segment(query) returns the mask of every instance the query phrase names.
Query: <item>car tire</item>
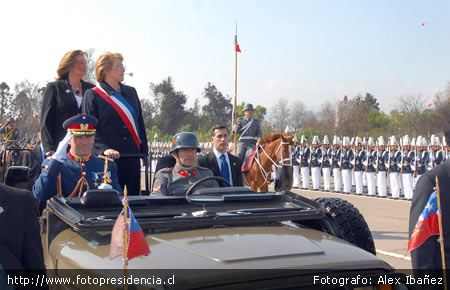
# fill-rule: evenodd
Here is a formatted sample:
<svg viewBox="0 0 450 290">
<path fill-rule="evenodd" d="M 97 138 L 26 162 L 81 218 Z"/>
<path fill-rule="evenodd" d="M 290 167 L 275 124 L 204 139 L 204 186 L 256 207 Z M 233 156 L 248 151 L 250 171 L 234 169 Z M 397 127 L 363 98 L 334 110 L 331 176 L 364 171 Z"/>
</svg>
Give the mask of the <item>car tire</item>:
<svg viewBox="0 0 450 290">
<path fill-rule="evenodd" d="M 370 230 L 364 218 L 357 208 L 356 208 L 348 201 L 338 198 L 318 198 L 314 200 L 324 205 L 335 221 L 338 228 L 337 232 L 341 232 L 339 237 L 375 255 L 376 255 L 376 251 L 374 241 Z M 354 239 L 348 238 L 350 235 L 346 232 L 349 227 Z"/>
</svg>

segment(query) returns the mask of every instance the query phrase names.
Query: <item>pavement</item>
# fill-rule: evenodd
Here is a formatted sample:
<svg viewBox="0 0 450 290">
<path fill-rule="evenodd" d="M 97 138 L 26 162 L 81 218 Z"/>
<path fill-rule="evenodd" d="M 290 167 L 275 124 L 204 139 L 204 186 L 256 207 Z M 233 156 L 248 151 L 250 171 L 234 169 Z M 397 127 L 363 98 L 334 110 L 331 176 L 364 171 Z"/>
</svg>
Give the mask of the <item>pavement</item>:
<svg viewBox="0 0 450 290">
<path fill-rule="evenodd" d="M 409 214 L 411 202 L 404 200 L 395 200 L 383 198 L 369 197 L 364 195 L 360 196 L 349 194 L 336 193 L 298 189 L 292 189 L 291 191 L 303 196 L 310 198 L 326 197 L 341 198 L 353 204 L 361 213 L 365 219 L 373 236 L 377 252 L 377 256 L 387 262 L 393 267 L 397 269 L 411 269 L 412 267 L 409 254 L 405 256 L 407 250 L 408 240 Z"/>
</svg>

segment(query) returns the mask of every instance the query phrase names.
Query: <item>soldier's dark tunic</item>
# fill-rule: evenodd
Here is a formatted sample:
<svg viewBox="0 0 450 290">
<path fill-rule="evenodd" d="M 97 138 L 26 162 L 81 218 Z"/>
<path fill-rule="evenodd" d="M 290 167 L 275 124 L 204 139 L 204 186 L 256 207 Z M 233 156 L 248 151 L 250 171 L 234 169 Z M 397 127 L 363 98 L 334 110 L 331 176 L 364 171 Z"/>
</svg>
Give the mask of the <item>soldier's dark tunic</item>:
<svg viewBox="0 0 450 290">
<path fill-rule="evenodd" d="M 255 148 L 256 144 L 258 138 L 262 138 L 262 132 L 260 126 L 260 122 L 253 118 L 247 119 L 249 118 L 241 117 L 237 120 L 236 131 L 239 136 L 237 147 L 237 154 L 239 158 L 243 161 L 247 150 L 252 150 Z"/>
<path fill-rule="evenodd" d="M 57 195 L 57 179 L 59 174 L 61 174 L 61 190 L 62 196 L 67 197 L 71 195 L 75 191 L 75 196 L 77 197 L 80 191 L 76 189 L 77 185 L 81 186 L 80 181 L 84 177 L 90 189 L 96 189 L 102 182 L 102 178 L 104 174 L 104 167 L 105 161 L 99 157 L 93 156 L 87 161 L 81 160 L 77 161 L 69 152 L 62 162 L 49 158 L 43 162 L 41 174 L 35 183 L 32 190 L 35 197 L 40 200 L 47 200 Z M 117 170 L 116 164 L 112 162 L 108 162 L 108 174 L 113 183 L 110 185 L 122 195 L 122 191 L 118 183 Z M 89 188 L 85 184 L 81 190 L 82 193 Z"/>
<path fill-rule="evenodd" d="M 184 195 L 188 188 L 194 183 L 202 178 L 215 175 L 210 169 L 202 167 L 198 167 L 186 168 L 177 164 L 172 168 L 165 168 L 160 170 L 156 173 L 154 182 L 153 191 L 150 195 L 159 196 L 172 195 L 179 196 Z M 216 180 L 211 180 L 200 184 L 196 189 L 203 188 L 220 187 Z"/>
<path fill-rule="evenodd" d="M 7 147 L 11 146 L 18 138 L 19 136 L 19 131 L 16 127 L 12 128 L 10 128 L 8 124 L 5 124 L 4 126 L 0 128 L 0 134 L 4 134 L 3 136 L 4 146 Z"/>
</svg>

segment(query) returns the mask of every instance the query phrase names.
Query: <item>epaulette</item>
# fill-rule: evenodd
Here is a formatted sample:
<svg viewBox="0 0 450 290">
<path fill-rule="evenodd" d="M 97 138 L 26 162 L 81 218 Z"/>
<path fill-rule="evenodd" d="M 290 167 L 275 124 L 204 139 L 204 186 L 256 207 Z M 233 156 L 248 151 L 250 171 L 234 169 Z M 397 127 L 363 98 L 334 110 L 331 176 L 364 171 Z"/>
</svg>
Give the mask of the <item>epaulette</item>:
<svg viewBox="0 0 450 290">
<path fill-rule="evenodd" d="M 173 167 L 167 167 L 169 168 L 165 168 L 158 170 L 161 172 L 171 172 L 173 169 Z"/>
</svg>

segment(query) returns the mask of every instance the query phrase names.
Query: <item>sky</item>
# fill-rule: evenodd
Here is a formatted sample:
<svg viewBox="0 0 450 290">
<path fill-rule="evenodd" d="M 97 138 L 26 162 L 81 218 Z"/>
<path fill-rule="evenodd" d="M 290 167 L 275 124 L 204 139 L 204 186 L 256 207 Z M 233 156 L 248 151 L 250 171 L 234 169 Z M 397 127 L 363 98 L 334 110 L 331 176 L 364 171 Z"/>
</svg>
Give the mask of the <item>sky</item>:
<svg viewBox="0 0 450 290">
<path fill-rule="evenodd" d="M 172 77 L 176 89 L 185 93 L 190 107 L 196 98 L 205 103 L 202 93 L 207 83 L 211 82 L 225 95 L 234 97 L 235 67 L 234 37 L 237 23 L 239 44 L 242 52 L 238 54 L 238 103 L 248 102 L 271 109 L 280 98 L 303 101 L 311 111 L 319 111 L 322 104 L 369 92 L 377 98 L 383 111 L 388 112 L 398 106 L 399 96 L 422 95 L 428 104 L 437 92 L 442 91 L 450 80 L 450 1 L 380 0 L 296 0 L 193 0 L 61 1 L 41 1 L 1 0 L 0 5 L 0 50 L 1 54 L 0 81 L 12 85 L 25 79 L 42 84 L 55 79 L 57 66 L 63 55 L 70 50 L 94 48 L 97 56 L 106 51 L 122 53 L 127 70 L 135 75 L 125 77 L 125 83 L 136 88 L 141 98 L 150 98 L 149 83 L 159 83 L 168 76 Z"/>
</svg>

